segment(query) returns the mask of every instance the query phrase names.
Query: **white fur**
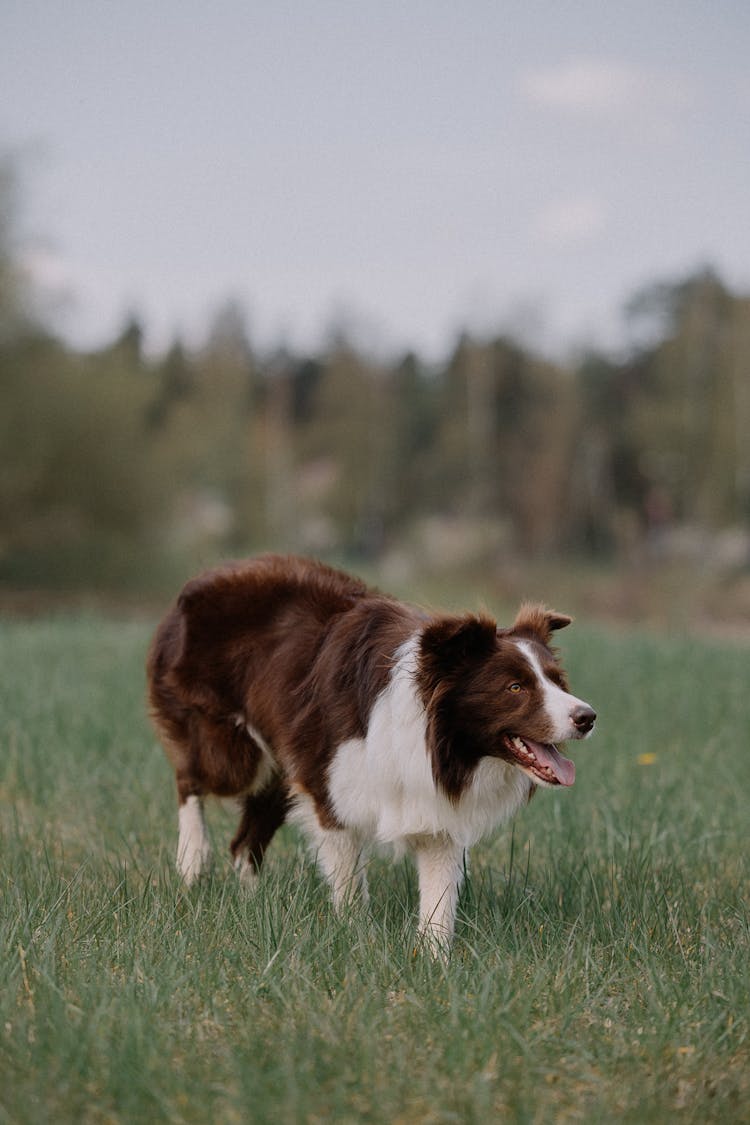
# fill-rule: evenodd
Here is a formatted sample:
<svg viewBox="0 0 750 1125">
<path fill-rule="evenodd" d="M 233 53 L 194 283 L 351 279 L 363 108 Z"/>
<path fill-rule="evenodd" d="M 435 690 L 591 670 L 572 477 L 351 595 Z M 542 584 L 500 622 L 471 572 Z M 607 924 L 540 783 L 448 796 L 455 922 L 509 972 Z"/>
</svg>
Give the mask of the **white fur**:
<svg viewBox="0 0 750 1125">
<path fill-rule="evenodd" d="M 255 891 L 259 880 L 259 876 L 257 870 L 247 854 L 238 853 L 235 858 L 234 863 L 234 869 L 242 886 L 249 891 Z"/>
<path fill-rule="evenodd" d="M 192 885 L 204 871 L 210 859 L 211 847 L 206 831 L 201 798 L 191 794 L 179 808 L 178 815 L 179 832 L 177 854 L 177 868 L 187 886 Z"/>
<path fill-rule="evenodd" d="M 363 841 L 357 833 L 348 829 L 326 829 L 321 826 L 312 800 L 307 794 L 301 793 L 296 795 L 289 819 L 300 827 L 315 852 L 320 867 L 331 887 L 334 906 L 339 910 L 358 895 L 365 904 L 368 900 L 366 873 L 366 861 L 363 855 Z"/>
<path fill-rule="evenodd" d="M 449 947 L 453 934 L 458 896 L 463 877 L 464 849 L 448 836 L 426 837 L 414 844 L 414 852 L 418 870 L 420 893 L 419 921 L 421 930 L 433 952 L 439 952 Z"/>
<path fill-rule="evenodd" d="M 573 721 L 573 715 L 578 709 L 588 707 L 586 703 L 563 690 L 545 675 L 531 644 L 527 641 L 520 640 L 515 642 L 518 648 L 529 662 L 539 682 L 543 692 L 543 704 L 554 732 L 550 741 L 557 742 L 580 737 Z"/>
<path fill-rule="evenodd" d="M 267 787 L 278 769 L 277 763 L 272 751 L 258 730 L 248 722 L 246 728 L 249 735 L 259 747 L 262 755 L 258 765 L 256 775 L 250 793 L 258 793 Z"/>
</svg>

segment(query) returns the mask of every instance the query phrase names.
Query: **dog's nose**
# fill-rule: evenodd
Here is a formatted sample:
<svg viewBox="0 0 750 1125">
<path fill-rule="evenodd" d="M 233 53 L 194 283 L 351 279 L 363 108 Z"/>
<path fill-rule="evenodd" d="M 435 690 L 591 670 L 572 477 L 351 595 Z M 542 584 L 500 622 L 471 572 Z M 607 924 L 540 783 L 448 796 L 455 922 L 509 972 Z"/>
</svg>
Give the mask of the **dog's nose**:
<svg viewBox="0 0 750 1125">
<path fill-rule="evenodd" d="M 594 726 L 596 718 L 596 714 L 594 710 L 587 705 L 581 705 L 571 715 L 572 721 L 576 729 L 581 736 L 590 733 Z"/>
</svg>

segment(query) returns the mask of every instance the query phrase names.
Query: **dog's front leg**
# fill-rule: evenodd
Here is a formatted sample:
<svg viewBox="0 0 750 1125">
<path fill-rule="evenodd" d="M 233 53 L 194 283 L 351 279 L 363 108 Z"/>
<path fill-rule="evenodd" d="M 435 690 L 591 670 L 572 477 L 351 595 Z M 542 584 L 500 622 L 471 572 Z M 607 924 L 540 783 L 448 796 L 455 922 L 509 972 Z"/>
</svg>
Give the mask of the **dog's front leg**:
<svg viewBox="0 0 750 1125">
<path fill-rule="evenodd" d="M 367 905 L 369 899 L 366 872 L 366 859 L 363 855 L 362 843 L 354 833 L 339 829 L 321 830 L 318 835 L 318 862 L 331 888 L 334 907 L 339 912 L 358 898 L 363 904 Z"/>
<path fill-rule="evenodd" d="M 180 803 L 178 815 L 179 834 L 177 853 L 177 868 L 185 883 L 189 888 L 204 873 L 210 860 L 211 849 L 204 818 L 202 797 L 191 793 Z"/>
<path fill-rule="evenodd" d="M 421 837 L 414 845 L 415 857 L 418 871 L 420 900 L 419 925 L 430 949 L 435 954 L 446 953 L 452 941 L 458 896 L 463 876 L 464 849 L 449 837 L 445 836 Z"/>
</svg>

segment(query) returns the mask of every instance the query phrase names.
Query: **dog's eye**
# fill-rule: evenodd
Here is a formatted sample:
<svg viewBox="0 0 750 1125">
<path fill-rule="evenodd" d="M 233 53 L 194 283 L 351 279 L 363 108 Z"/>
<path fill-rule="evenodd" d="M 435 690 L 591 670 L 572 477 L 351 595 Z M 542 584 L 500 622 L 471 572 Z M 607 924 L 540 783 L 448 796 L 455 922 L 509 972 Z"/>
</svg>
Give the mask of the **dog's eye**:
<svg viewBox="0 0 750 1125">
<path fill-rule="evenodd" d="M 516 694 L 522 692 L 522 686 L 519 682 L 515 682 L 508 686 L 510 687 L 507 689 L 512 693 Z"/>
</svg>

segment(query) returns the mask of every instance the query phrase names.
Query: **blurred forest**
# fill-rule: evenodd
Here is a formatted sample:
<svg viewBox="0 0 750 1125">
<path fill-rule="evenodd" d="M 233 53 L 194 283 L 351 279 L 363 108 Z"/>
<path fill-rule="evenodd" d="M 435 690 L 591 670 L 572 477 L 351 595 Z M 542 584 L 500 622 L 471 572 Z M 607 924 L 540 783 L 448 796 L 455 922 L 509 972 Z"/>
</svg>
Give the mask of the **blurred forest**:
<svg viewBox="0 0 750 1125">
<path fill-rule="evenodd" d="M 365 355 L 342 333 L 317 354 L 258 354 L 239 306 L 230 302 L 218 313 L 202 347 L 190 350 L 177 338 L 162 356 L 144 353 L 142 324 L 131 318 L 110 345 L 96 352 L 73 351 L 46 327 L 20 266 L 15 244 L 12 172 L 5 168 L 0 184 L 0 588 L 159 591 L 200 564 L 269 547 L 306 552 L 417 581 L 421 575 L 451 569 L 487 573 L 563 558 L 578 565 L 638 569 L 681 563 L 747 585 L 750 554 L 750 297 L 731 292 L 711 270 L 644 289 L 624 310 L 632 328 L 630 349 L 619 356 L 589 353 L 569 364 L 549 363 L 506 335 L 486 340 L 463 335 L 442 363 L 427 365 L 414 353 L 386 363 Z"/>
</svg>

